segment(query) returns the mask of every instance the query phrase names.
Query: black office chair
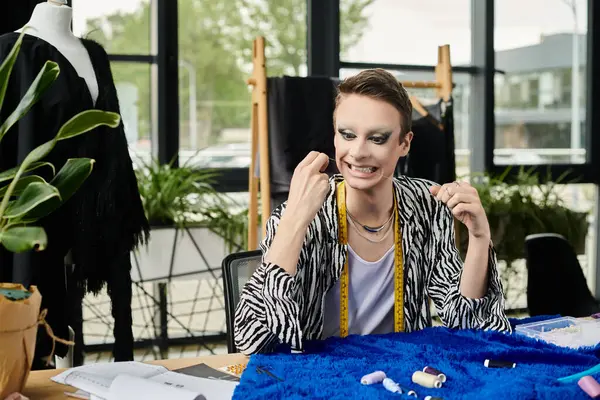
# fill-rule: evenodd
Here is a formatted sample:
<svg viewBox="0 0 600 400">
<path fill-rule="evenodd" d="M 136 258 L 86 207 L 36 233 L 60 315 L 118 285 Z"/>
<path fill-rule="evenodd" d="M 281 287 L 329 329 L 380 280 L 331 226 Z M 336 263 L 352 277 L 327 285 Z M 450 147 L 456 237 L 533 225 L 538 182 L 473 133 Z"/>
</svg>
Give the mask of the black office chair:
<svg viewBox="0 0 600 400">
<path fill-rule="evenodd" d="M 585 278 L 574 249 L 563 236 L 552 233 L 544 233 L 526 236 L 525 243 L 526 264 L 528 271 L 527 304 L 531 316 L 559 314 L 563 316 L 582 317 L 600 312 L 600 306 L 589 291 Z"/>
<path fill-rule="evenodd" d="M 230 254 L 222 261 L 222 270 L 225 304 L 227 332 L 227 344 L 229 353 L 237 353 L 233 338 L 235 310 L 240 298 L 240 294 L 244 286 L 256 269 L 260 266 L 262 258 L 262 251 L 256 250 Z"/>
</svg>

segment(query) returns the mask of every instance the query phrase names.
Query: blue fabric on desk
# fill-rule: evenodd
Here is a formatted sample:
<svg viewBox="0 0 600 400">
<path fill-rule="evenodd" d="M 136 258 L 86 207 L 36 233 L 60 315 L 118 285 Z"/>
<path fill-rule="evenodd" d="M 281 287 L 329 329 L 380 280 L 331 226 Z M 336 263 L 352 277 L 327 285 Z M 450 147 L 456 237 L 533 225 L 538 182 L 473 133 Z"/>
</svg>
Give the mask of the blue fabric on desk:
<svg viewBox="0 0 600 400">
<path fill-rule="evenodd" d="M 365 386 L 360 383 L 361 376 L 376 370 L 383 370 L 391 378 L 402 386 L 416 391 L 420 400 L 428 395 L 451 399 L 583 399 L 590 398 L 575 383 L 565 384 L 557 382 L 558 378 L 578 373 L 600 363 L 600 347 L 573 350 L 539 342 L 515 334 L 511 335 L 495 332 L 458 330 L 436 327 L 412 333 L 362 336 L 350 336 L 344 339 L 336 338 L 306 343 L 306 351 L 302 355 L 283 352 L 253 355 L 234 393 L 234 399 L 292 399 L 297 398 L 348 399 L 357 398 L 380 399 L 397 398 L 414 399 L 410 396 L 390 393 L 380 384 Z M 441 389 L 428 389 L 412 383 L 411 378 L 414 371 L 423 369 L 427 364 L 447 374 L 448 379 Z M 515 369 L 493 369 L 484 367 L 485 358 L 506 360 L 518 363 Z M 284 380 L 280 381 L 265 373 L 257 373 L 257 365 Z M 520 321 L 510 320 L 513 325 Z"/>
</svg>

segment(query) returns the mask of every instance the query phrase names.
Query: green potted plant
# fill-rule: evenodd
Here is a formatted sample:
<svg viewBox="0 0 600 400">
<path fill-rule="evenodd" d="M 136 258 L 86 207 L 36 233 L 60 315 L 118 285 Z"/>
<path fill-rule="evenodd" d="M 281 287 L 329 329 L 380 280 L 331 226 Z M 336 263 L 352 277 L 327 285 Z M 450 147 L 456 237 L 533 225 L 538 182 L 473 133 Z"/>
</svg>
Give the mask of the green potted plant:
<svg viewBox="0 0 600 400">
<path fill-rule="evenodd" d="M 565 181 L 565 174 L 554 181 L 547 179 L 545 183 L 541 183 L 538 175 L 524 169 L 520 168 L 514 181 L 507 181 L 506 177 L 510 170 L 510 166 L 499 176 L 484 175 L 472 182 L 478 193 L 489 220 L 493 241 L 500 259 L 510 261 L 525 257 L 524 244 L 526 235 L 538 233 L 555 233 L 563 235 L 580 254 L 585 253 L 585 242 L 589 225 L 587 219 L 589 213 L 572 210 L 566 206 L 562 198 L 557 185 L 569 183 Z M 466 252 L 468 237 L 466 230 L 461 225 L 461 251 Z"/>
<path fill-rule="evenodd" d="M 73 117 L 61 127 L 54 138 L 32 150 L 18 166 L 0 172 L 0 244 L 9 251 L 17 253 L 32 251 L 43 251 L 48 243 L 44 229 L 35 225 L 37 221 L 53 212 L 72 196 L 92 172 L 94 160 L 87 158 L 69 159 L 49 181 L 34 173 L 40 168 L 45 167 L 55 171 L 54 166 L 44 160 L 59 141 L 66 140 L 87 132 L 100 125 L 118 126 L 121 117 L 117 114 L 90 109 Z M 44 322 L 40 311 L 41 295 L 35 287 L 25 288 L 20 285 L 0 283 L 0 366 L 0 399 L 11 393 L 21 391 L 25 384 L 30 370 L 36 341 L 37 325 Z M 60 71 L 56 63 L 47 61 L 16 108 L 0 126 L 0 142 L 14 124 L 31 109 L 56 79 Z M 13 67 L 21 46 L 23 35 L 22 33 L 9 54 L 0 66 L 0 110 L 3 103 Z"/>
<path fill-rule="evenodd" d="M 172 163 L 162 164 L 153 159 L 140 162 L 141 166 L 136 171 L 139 189 L 147 217 L 151 225 L 152 233 L 148 246 L 138 249 L 135 253 L 133 279 L 148 280 L 166 277 L 170 275 L 184 275 L 198 272 L 205 268 L 214 268 L 220 265 L 223 258 L 229 253 L 245 249 L 247 241 L 247 208 L 238 205 L 230 196 L 216 191 L 213 187 L 218 171 L 194 168 L 194 156 L 184 164 L 175 168 Z"/>
</svg>

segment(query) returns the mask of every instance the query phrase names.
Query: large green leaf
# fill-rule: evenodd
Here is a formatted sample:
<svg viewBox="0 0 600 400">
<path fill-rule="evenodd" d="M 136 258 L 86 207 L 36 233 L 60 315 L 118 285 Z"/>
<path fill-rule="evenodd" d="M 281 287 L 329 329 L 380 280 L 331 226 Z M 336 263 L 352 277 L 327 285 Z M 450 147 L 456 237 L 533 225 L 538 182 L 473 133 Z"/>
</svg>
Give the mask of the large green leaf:
<svg viewBox="0 0 600 400">
<path fill-rule="evenodd" d="M 57 137 L 58 140 L 64 140 L 79 135 L 95 128 L 101 125 L 106 125 L 113 128 L 117 127 L 120 122 L 120 116 L 118 113 L 108 112 L 97 110 L 88 110 L 78 114 L 65 123 L 58 132 Z"/>
<path fill-rule="evenodd" d="M 0 110 L 1 110 L 8 85 L 10 76 L 15 62 L 21 47 L 22 42 L 24 34 L 25 33 L 21 33 L 18 38 L 10 52 L 3 62 L 0 66 Z"/>
<path fill-rule="evenodd" d="M 47 236 L 43 228 L 39 227 L 12 227 L 0 232 L 0 241 L 4 246 L 8 250 L 15 253 L 19 253 L 31 250 L 41 251 L 45 249 L 47 245 Z"/>
<path fill-rule="evenodd" d="M 89 176 L 91 174 L 95 160 L 87 158 L 78 158 L 76 159 L 69 159 L 50 183 L 59 190 L 62 202 L 66 202 L 78 189 Z"/>
<path fill-rule="evenodd" d="M 16 175 L 20 167 L 16 167 L 0 172 L 0 183 L 13 179 Z M 24 173 L 46 166 L 50 167 L 52 170 L 52 175 L 56 174 L 55 173 L 55 168 L 51 163 L 47 162 L 34 162 L 29 165 L 23 172 Z"/>
<path fill-rule="evenodd" d="M 18 223 L 32 223 L 52 213 L 68 200 L 78 189 L 92 172 L 94 160 L 86 158 L 81 158 L 77 159 L 69 159 L 57 174 L 55 178 L 49 183 L 59 191 L 60 199 L 54 199 L 41 203 L 22 217 L 18 219 Z"/>
<path fill-rule="evenodd" d="M 45 183 L 30 183 L 18 199 L 10 203 L 1 217 L 8 219 L 13 219 L 26 216 L 31 211 L 45 202 L 52 201 L 56 201 L 60 203 L 60 195 L 58 190 L 52 185 Z"/>
<path fill-rule="evenodd" d="M 6 133 L 20 118 L 24 116 L 54 82 L 58 76 L 60 71 L 58 64 L 47 60 L 43 67 L 40 71 L 35 79 L 32 83 L 14 111 L 10 114 L 4 123 L 0 127 L 0 142 Z"/>
<path fill-rule="evenodd" d="M 30 183 L 39 182 L 45 183 L 45 181 L 42 177 L 35 175 L 31 175 L 29 176 L 21 177 L 16 184 L 13 191 L 12 196 L 16 196 L 21 194 L 24 190 Z M 4 196 L 7 190 L 9 185 L 0 188 L 0 198 Z"/>
</svg>

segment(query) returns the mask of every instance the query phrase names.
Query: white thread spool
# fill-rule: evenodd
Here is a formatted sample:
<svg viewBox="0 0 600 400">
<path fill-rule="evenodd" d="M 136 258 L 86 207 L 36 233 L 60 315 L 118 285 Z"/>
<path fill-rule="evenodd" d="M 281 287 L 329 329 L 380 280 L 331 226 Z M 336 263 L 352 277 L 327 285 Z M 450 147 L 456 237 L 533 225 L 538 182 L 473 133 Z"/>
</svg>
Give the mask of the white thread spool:
<svg viewBox="0 0 600 400">
<path fill-rule="evenodd" d="M 441 388 L 442 384 L 441 380 L 436 376 L 420 371 L 415 371 L 412 376 L 412 380 L 414 383 L 424 387 L 431 388 Z"/>
<path fill-rule="evenodd" d="M 386 377 L 386 374 L 382 371 L 376 371 L 362 377 L 361 380 L 361 384 L 366 385 L 370 385 L 376 383 L 382 382 Z"/>
<path fill-rule="evenodd" d="M 402 393 L 402 391 L 398 384 L 391 379 L 386 377 L 383 381 L 383 385 L 385 389 L 393 393 Z"/>
</svg>

